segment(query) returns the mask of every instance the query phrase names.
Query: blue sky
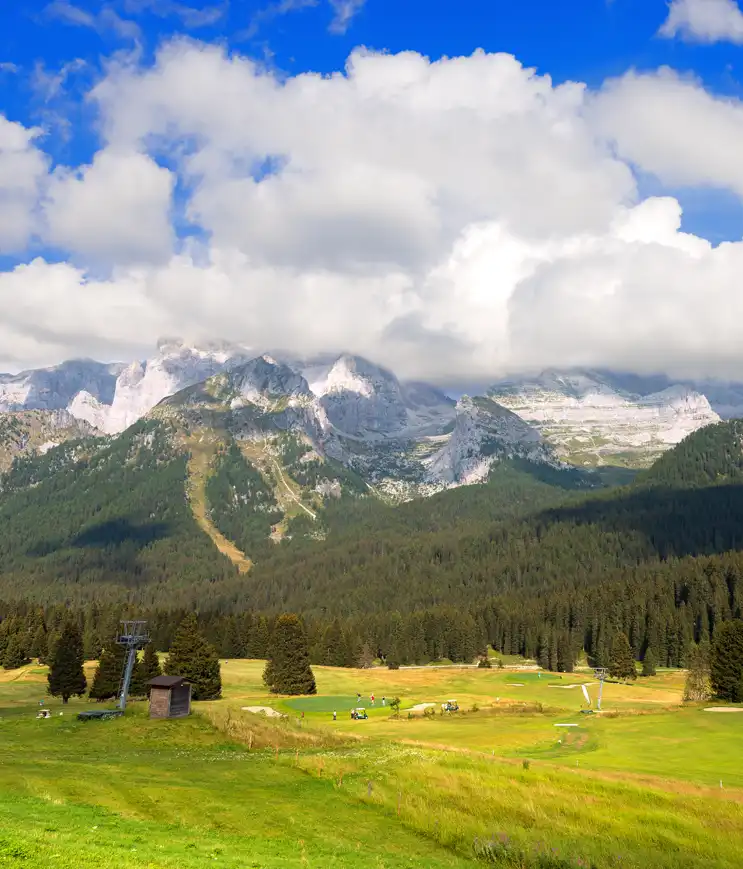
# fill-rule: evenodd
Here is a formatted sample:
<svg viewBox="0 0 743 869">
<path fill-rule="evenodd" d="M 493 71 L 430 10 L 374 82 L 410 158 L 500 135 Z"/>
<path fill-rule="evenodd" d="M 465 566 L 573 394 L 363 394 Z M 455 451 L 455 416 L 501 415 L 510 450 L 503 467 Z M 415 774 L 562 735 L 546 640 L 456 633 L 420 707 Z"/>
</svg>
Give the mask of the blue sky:
<svg viewBox="0 0 743 869">
<path fill-rule="evenodd" d="M 722 335 L 706 314 L 711 303 L 732 311 L 738 304 L 737 275 L 743 264 L 743 166 L 737 156 L 743 130 L 743 12 L 734 0 L 579 0 L 567 4 L 502 0 L 227 0 L 32 0 L 0 7 L 0 302 L 10 312 L 0 324 L 0 370 L 88 353 L 118 358 L 143 353 L 159 333 L 228 337 L 258 347 L 263 341 L 304 351 L 354 349 L 421 377 L 488 377 L 521 367 L 593 364 L 649 372 L 743 373 L 742 334 Z M 632 313 L 643 307 L 646 319 L 636 325 Z M 620 341 L 611 329 L 626 322 Z"/>
<path fill-rule="evenodd" d="M 222 4 L 135 0 L 107 3 L 103 0 L 50 3 L 44 0 L 0 4 L 0 62 L 17 66 L 17 74 L 4 71 L 0 95 L 7 116 L 24 121 L 38 120 L 42 96 L 34 91 L 34 71 L 40 69 L 53 76 L 70 63 L 83 60 L 87 67 L 70 72 L 65 85 L 79 94 L 101 70 L 103 61 L 117 51 L 140 43 L 146 60 L 163 40 L 185 34 L 272 62 L 287 73 L 342 70 L 349 53 L 358 45 L 389 52 L 414 50 L 434 59 L 446 56 L 468 55 L 480 47 L 489 52 L 508 52 L 559 82 L 575 79 L 596 87 L 606 78 L 623 74 L 628 68 L 653 69 L 665 65 L 696 76 L 717 92 L 739 96 L 743 93 L 740 47 L 724 43 L 702 45 L 656 36 L 668 12 L 668 0 L 573 0 L 567 5 L 544 0 L 516 4 L 510 0 L 458 0 L 357 0 L 359 6 L 342 32 L 330 28 L 337 15 L 328 0 L 234 0 Z M 113 18 L 101 14 L 107 7 Z"/>
<path fill-rule="evenodd" d="M 722 42 L 711 45 L 658 37 L 658 31 L 668 14 L 668 0 L 575 0 L 568 5 L 542 0 L 524 4 L 503 0 L 463 0 L 455 5 L 448 0 L 349 0 L 348 19 L 338 26 L 339 12 L 328 0 L 234 0 L 215 4 L 161 0 L 80 0 L 76 2 L 31 0 L 21 3 L 5 3 L 0 10 L 0 102 L 7 118 L 46 128 L 45 149 L 55 161 L 74 166 L 89 160 L 98 146 L 94 114 L 84 103 L 84 96 L 113 54 L 136 47 L 146 65 L 161 42 L 185 35 L 255 57 L 291 75 L 306 71 L 330 72 L 342 70 L 350 52 L 359 45 L 391 53 L 413 50 L 432 58 L 468 55 L 477 49 L 514 54 L 523 63 L 551 76 L 555 82 L 580 81 L 594 87 L 630 68 L 647 71 L 666 65 L 697 78 L 717 94 L 743 96 L 741 47 Z M 684 228 L 716 242 L 743 237 L 743 211 L 737 198 L 719 190 L 694 191 L 667 187 L 684 205 Z M 658 187 L 649 181 L 644 189 L 651 193 Z"/>
</svg>

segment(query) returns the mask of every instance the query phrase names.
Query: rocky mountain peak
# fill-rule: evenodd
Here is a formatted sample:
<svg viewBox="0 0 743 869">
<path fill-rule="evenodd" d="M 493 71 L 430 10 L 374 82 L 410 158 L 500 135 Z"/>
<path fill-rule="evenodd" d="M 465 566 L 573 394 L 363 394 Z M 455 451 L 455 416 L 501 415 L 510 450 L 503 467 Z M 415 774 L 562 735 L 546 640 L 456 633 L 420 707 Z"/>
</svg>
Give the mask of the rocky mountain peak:
<svg viewBox="0 0 743 869">
<path fill-rule="evenodd" d="M 309 385 L 303 376 L 287 365 L 277 361 L 268 355 L 263 355 L 239 365 L 230 371 L 230 382 L 243 398 L 259 404 L 261 399 L 268 398 L 311 396 Z"/>
</svg>

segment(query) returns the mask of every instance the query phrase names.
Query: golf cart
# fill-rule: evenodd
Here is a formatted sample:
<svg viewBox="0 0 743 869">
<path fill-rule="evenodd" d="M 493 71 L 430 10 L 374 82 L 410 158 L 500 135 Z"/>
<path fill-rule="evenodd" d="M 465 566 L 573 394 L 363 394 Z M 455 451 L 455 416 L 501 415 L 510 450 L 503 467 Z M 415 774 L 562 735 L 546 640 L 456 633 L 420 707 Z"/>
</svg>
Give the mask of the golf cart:
<svg viewBox="0 0 743 869">
<path fill-rule="evenodd" d="M 356 708 L 351 711 L 351 718 L 354 720 L 365 720 L 369 718 L 364 708 Z"/>
<path fill-rule="evenodd" d="M 446 703 L 442 704 L 442 711 L 450 713 L 459 711 L 459 706 L 456 700 L 448 700 Z"/>
<path fill-rule="evenodd" d="M 50 710 L 46 709 L 42 709 L 37 712 L 36 717 L 38 719 L 47 719 L 51 718 L 51 714 Z"/>
</svg>

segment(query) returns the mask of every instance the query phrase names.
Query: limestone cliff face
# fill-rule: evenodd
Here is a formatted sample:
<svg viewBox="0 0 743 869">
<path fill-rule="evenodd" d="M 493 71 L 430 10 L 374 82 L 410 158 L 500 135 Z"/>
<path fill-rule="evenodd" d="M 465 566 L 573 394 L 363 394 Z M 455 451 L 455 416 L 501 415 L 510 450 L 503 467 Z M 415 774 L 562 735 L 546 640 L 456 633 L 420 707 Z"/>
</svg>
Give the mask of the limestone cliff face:
<svg viewBox="0 0 743 869">
<path fill-rule="evenodd" d="M 656 383 L 649 379 L 644 384 L 641 378 L 626 379 L 607 373 L 579 372 L 546 372 L 535 378 L 500 382 L 490 389 L 490 396 L 539 430 L 545 439 L 553 445 L 561 457 L 580 465 L 627 464 L 640 466 L 648 465 L 661 453 L 698 429 L 721 419 L 707 397 L 692 385 Z"/>
<path fill-rule="evenodd" d="M 535 462 L 556 463 L 554 453 L 541 437 L 538 432 L 519 417 L 491 400 L 479 398 L 473 399 L 465 396 L 457 403 L 455 425 L 446 443 L 426 461 L 430 481 L 439 480 L 449 484 L 468 484 L 481 482 L 486 478 L 493 464 L 504 459 L 525 458 Z"/>
<path fill-rule="evenodd" d="M 15 458 L 42 453 L 69 440 L 74 440 L 101 434 L 86 422 L 77 419 L 65 410 L 29 410 L 0 413 L 0 473 L 8 470 Z"/>
</svg>

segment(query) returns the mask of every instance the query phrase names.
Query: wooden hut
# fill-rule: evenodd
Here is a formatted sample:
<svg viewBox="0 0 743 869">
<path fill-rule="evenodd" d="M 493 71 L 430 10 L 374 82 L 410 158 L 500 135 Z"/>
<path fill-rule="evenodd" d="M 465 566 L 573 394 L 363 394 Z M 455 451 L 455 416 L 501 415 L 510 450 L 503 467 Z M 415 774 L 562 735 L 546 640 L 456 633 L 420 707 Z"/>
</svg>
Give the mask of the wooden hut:
<svg viewBox="0 0 743 869">
<path fill-rule="evenodd" d="M 160 675 L 149 681 L 150 691 L 150 718 L 178 718 L 190 715 L 191 697 L 191 686 L 184 677 L 176 676 Z"/>
</svg>

